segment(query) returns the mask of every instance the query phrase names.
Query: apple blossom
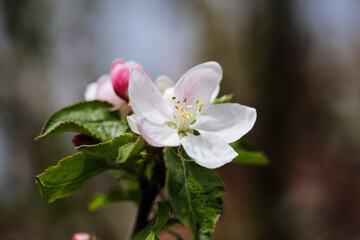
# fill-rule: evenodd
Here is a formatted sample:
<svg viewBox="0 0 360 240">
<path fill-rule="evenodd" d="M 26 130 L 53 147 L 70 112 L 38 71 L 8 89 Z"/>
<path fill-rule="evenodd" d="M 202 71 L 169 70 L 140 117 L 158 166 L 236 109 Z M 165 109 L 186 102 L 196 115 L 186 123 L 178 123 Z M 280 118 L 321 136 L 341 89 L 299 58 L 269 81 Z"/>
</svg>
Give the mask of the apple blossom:
<svg viewBox="0 0 360 240">
<path fill-rule="evenodd" d="M 129 89 L 129 96 L 134 114 L 127 117 L 129 125 L 133 132 L 141 135 L 150 145 L 157 147 L 182 145 L 187 154 L 199 165 L 209 168 L 217 168 L 231 161 L 238 155 L 229 144 L 237 140 L 247 133 L 254 125 L 256 118 L 256 109 L 235 103 L 211 104 L 219 92 L 219 85 L 222 78 L 222 67 L 216 62 L 207 62 L 194 67 L 183 75 L 173 88 L 166 88 L 163 96 L 146 73 L 139 69 L 133 69 L 130 74 Z"/>
<path fill-rule="evenodd" d="M 87 87 L 84 96 L 85 94 L 85 100 L 92 100 L 96 99 L 100 100 L 107 101 L 113 104 L 115 106 L 110 110 L 115 110 L 119 109 L 125 105 L 127 105 L 126 101 L 122 99 L 115 93 L 110 76 L 108 75 L 102 75 L 97 81 L 97 82 L 90 83 Z"/>
<path fill-rule="evenodd" d="M 111 77 L 113 86 L 115 91 L 118 96 L 126 101 L 130 100 L 129 99 L 128 95 L 129 75 L 131 70 L 135 68 L 139 68 L 147 74 L 148 74 L 144 68 L 139 64 L 133 61 L 129 61 L 125 62 L 119 59 L 114 61 L 112 66 L 111 73 Z"/>
</svg>

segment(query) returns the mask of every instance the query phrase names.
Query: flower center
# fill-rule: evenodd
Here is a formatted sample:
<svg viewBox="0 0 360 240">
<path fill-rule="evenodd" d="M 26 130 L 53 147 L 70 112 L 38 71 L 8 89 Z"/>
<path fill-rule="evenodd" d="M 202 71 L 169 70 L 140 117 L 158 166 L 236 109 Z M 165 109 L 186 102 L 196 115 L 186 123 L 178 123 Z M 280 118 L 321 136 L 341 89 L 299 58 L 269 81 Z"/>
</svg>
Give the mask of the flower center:
<svg viewBox="0 0 360 240">
<path fill-rule="evenodd" d="M 190 130 L 190 125 L 194 124 L 199 117 L 205 115 L 207 114 L 201 111 L 204 105 L 205 104 L 200 104 L 199 99 L 196 99 L 192 105 L 192 103 L 188 104 L 187 102 L 187 98 L 186 97 L 182 100 L 177 99 L 175 96 L 171 98 L 175 102 L 174 109 L 175 107 L 174 116 L 176 123 L 176 127 L 179 131 L 184 133 Z"/>
</svg>

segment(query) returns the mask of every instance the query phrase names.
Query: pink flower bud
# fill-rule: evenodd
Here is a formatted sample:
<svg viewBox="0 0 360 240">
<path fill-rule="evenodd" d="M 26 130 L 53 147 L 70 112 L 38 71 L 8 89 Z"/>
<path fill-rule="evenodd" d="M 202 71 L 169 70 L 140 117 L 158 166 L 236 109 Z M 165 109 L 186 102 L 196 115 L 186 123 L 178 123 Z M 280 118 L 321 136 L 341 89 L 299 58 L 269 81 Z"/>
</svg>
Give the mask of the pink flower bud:
<svg viewBox="0 0 360 240">
<path fill-rule="evenodd" d="M 116 93 L 119 97 L 127 101 L 129 101 L 128 91 L 129 79 L 130 71 L 135 68 L 138 68 L 144 72 L 148 75 L 149 75 L 143 67 L 139 64 L 133 61 L 131 61 L 125 62 L 119 59 L 114 61 L 112 66 L 111 73 L 111 77 L 113 86 Z"/>
<path fill-rule="evenodd" d="M 73 235 L 72 240 L 91 240 L 91 236 L 87 233 L 77 233 Z"/>
</svg>

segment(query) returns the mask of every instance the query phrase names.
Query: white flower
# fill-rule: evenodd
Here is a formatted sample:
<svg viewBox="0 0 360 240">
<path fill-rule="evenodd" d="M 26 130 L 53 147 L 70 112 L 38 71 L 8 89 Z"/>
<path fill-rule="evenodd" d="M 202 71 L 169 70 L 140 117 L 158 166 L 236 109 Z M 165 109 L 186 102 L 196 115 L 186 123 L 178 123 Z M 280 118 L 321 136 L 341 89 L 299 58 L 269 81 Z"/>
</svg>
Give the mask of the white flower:
<svg viewBox="0 0 360 240">
<path fill-rule="evenodd" d="M 219 85 L 222 78 L 222 67 L 216 62 L 207 62 L 196 66 L 191 69 L 183 75 L 173 88 L 166 89 L 163 96 L 159 91 L 148 76 L 147 74 L 138 69 L 132 70 L 130 74 L 129 89 L 129 96 L 134 114 L 127 117 L 129 125 L 133 132 L 139 134 L 151 145 L 156 147 L 173 146 L 177 146 L 182 145 L 187 154 L 196 162 L 200 165 L 209 168 L 217 168 L 231 161 L 238 155 L 228 143 L 236 141 L 248 132 L 254 125 L 256 118 L 256 110 L 236 103 L 229 103 L 212 105 L 211 103 L 216 97 L 219 91 Z"/>
</svg>

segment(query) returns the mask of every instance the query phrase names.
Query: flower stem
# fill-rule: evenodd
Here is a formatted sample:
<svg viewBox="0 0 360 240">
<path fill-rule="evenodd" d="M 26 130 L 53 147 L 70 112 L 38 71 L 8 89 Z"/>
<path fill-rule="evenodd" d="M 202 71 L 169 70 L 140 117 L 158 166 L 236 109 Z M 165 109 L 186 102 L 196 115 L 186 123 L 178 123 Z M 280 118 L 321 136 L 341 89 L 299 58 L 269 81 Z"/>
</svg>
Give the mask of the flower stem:
<svg viewBox="0 0 360 240">
<path fill-rule="evenodd" d="M 140 197 L 139 206 L 132 234 L 132 237 L 141 230 L 147 226 L 148 222 L 148 216 L 150 212 L 155 199 L 157 195 L 161 190 L 165 183 L 165 166 L 163 160 L 157 156 L 152 167 L 151 177 L 149 181 L 144 175 L 140 181 L 141 199 Z M 161 154 L 162 157 L 162 151 Z"/>
</svg>

